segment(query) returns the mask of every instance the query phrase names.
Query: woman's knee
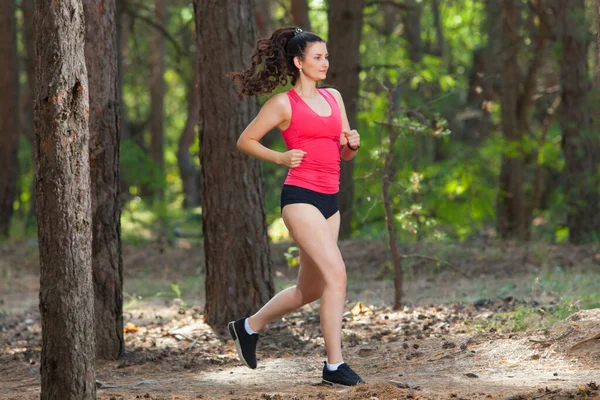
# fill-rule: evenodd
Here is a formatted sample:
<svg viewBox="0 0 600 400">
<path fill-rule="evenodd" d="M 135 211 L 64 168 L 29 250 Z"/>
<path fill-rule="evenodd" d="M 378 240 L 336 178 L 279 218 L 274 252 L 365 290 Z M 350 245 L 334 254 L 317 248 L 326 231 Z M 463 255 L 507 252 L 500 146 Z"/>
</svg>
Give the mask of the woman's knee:
<svg viewBox="0 0 600 400">
<path fill-rule="evenodd" d="M 345 266 L 342 261 L 341 265 L 336 266 L 331 269 L 328 274 L 324 278 L 325 287 L 334 289 L 338 290 L 342 289 L 345 290 L 347 283 L 347 276 Z"/>
</svg>

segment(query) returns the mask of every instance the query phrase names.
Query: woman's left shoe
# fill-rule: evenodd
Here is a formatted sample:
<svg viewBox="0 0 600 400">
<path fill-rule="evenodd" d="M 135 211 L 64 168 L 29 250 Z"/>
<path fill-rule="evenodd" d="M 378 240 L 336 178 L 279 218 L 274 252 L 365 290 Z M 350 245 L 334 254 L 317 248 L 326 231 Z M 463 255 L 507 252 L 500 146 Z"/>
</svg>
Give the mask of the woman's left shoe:
<svg viewBox="0 0 600 400">
<path fill-rule="evenodd" d="M 364 382 L 357 373 L 352 370 L 348 364 L 344 363 L 339 366 L 337 370 L 331 372 L 327 367 L 326 362 L 323 370 L 323 374 L 322 383 L 330 385 L 338 384 L 348 386 L 353 386 Z"/>
<path fill-rule="evenodd" d="M 236 345 L 237 350 L 240 360 L 247 366 L 252 369 L 257 368 L 256 351 L 256 345 L 259 338 L 259 334 L 248 334 L 245 328 L 245 321 L 247 318 L 240 319 L 240 320 L 229 322 L 228 327 L 229 332 Z"/>
</svg>

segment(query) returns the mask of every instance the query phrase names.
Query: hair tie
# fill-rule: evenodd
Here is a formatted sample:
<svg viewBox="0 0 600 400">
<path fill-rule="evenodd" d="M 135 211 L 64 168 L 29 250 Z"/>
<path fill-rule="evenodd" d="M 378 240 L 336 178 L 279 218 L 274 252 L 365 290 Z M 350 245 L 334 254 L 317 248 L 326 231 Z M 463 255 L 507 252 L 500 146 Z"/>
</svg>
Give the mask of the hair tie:
<svg viewBox="0 0 600 400">
<path fill-rule="evenodd" d="M 299 27 L 297 27 L 294 32 L 294 36 L 296 36 L 304 31 Z"/>
</svg>

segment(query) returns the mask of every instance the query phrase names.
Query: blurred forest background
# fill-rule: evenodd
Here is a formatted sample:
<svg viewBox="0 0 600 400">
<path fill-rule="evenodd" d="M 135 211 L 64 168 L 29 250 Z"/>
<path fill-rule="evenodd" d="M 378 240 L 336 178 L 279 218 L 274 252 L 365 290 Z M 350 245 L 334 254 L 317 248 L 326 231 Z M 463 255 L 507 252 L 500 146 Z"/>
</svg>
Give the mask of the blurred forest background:
<svg viewBox="0 0 600 400">
<path fill-rule="evenodd" d="M 256 21 L 260 37 L 268 37 L 274 28 L 294 24 L 327 38 L 336 30 L 359 29 L 357 43 L 329 44 L 332 82 L 343 94 L 364 144 L 351 170 L 346 169 L 342 184 L 344 221 L 341 238 L 381 239 L 386 236 L 385 212 L 382 188 L 386 155 L 394 153 L 386 175 L 391 206 L 400 242 L 429 241 L 454 242 L 484 237 L 555 242 L 598 242 L 600 235 L 597 105 L 599 77 L 596 2 L 535 0 L 508 2 L 489 0 L 357 1 L 354 7 L 362 12 L 347 13 L 331 23 L 331 13 L 348 7 L 343 1 L 256 0 Z M 198 96 L 203 96 L 203 88 L 195 85 L 194 11 L 189 1 L 157 0 L 152 2 L 119 1 L 119 79 L 121 98 L 121 196 L 123 240 L 134 242 L 177 235 L 202 235 L 198 217 L 201 209 L 198 132 Z M 0 232 L 2 236 L 19 237 L 35 235 L 32 99 L 33 61 L 32 0 L 20 0 L 16 10 L 18 60 L 2 59 L 4 74 L 12 75 L 18 70 L 18 87 L 10 85 L 11 96 L 3 96 L 1 141 L 3 166 L 0 176 Z M 279 191 L 287 170 L 275 165 L 263 164 L 267 220 L 272 241 L 287 237 L 280 217 Z M 263 142 L 271 148 L 285 150 L 279 132 L 272 132 Z M 18 127 L 18 152 L 13 151 L 14 126 Z M 12 35 L 2 36 L 5 47 Z M 561 26 L 561 18 L 572 23 Z"/>
<path fill-rule="evenodd" d="M 163 309 L 151 316 L 142 299 L 165 300 L 174 322 L 193 316 L 182 323 L 216 339 L 196 353 L 212 357 L 204 368 L 225 352 L 227 364 L 237 362 L 217 336 L 229 320 L 255 311 L 278 290 L 295 282 L 298 254 L 282 222 L 278 196 L 288 169 L 250 159 L 235 149 L 235 141 L 268 97 L 240 99 L 225 74 L 248 67 L 253 45 L 278 27 L 292 25 L 321 35 L 328 43 L 330 67 L 325 83 L 342 92 L 351 126 L 361 133 L 361 149 L 353 162 L 342 162 L 340 247 L 348 269 L 348 299 L 354 303 L 347 329 L 356 329 L 374 314 L 365 304 L 395 309 L 386 335 L 396 341 L 401 331 L 395 317 L 420 321 L 425 313 L 445 314 L 454 322 L 454 310 L 430 304 L 472 303 L 481 320 L 467 313 L 468 329 L 474 333 L 545 329 L 579 310 L 600 308 L 600 134 L 600 0 L 157 0 L 0 1 L 0 315 L 9 354 L 23 354 L 27 363 L 36 364 L 41 348 L 51 354 L 51 344 L 66 341 L 67 336 L 96 337 L 96 357 L 112 361 L 127 354 L 126 348 L 149 353 L 178 344 L 161 331 Z M 66 311 L 62 319 L 86 321 L 82 331 L 56 329 L 50 307 Z M 279 131 L 266 134 L 262 143 L 275 150 L 286 151 Z M 318 321 L 313 308 L 293 317 L 314 322 L 310 337 L 318 343 Z M 573 348 L 597 339 L 597 335 L 577 343 L 593 328 L 580 327 Z M 155 326 L 158 344 L 157 349 L 144 347 L 148 333 Z M 78 365 L 85 372 L 94 358 L 92 348 Z M 41 345 L 38 304 L 47 341 Z M 598 313 L 583 314 L 597 328 Z M 430 307 L 413 314 L 409 307 L 426 304 Z M 84 63 L 90 87 L 82 85 Z M 86 309 L 72 300 L 86 297 Z M 445 319 L 437 337 L 447 334 Z M 443 378 L 439 387 L 443 393 L 449 380 Z M 25 375 L 15 369 L 15 382 Z M 394 365 L 411 360 L 409 354 Z"/>
</svg>

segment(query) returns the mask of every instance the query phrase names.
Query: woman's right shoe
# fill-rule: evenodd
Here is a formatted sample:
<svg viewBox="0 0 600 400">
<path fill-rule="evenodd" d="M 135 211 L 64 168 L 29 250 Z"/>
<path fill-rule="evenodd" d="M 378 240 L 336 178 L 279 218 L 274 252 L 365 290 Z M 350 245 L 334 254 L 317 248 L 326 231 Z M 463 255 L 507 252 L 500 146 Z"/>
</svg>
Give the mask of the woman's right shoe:
<svg viewBox="0 0 600 400">
<path fill-rule="evenodd" d="M 336 384 L 348 386 L 353 386 L 364 382 L 357 373 L 352 370 L 348 364 L 344 363 L 339 366 L 337 370 L 331 372 L 327 367 L 326 362 L 323 370 L 323 374 L 322 383 L 325 384 L 332 385 Z"/>
<path fill-rule="evenodd" d="M 247 366 L 252 369 L 257 368 L 256 351 L 256 345 L 259 338 L 259 334 L 248 334 L 245 328 L 245 320 L 248 318 L 243 318 L 236 321 L 229 322 L 228 329 L 231 336 L 235 343 L 240 360 Z"/>
</svg>

